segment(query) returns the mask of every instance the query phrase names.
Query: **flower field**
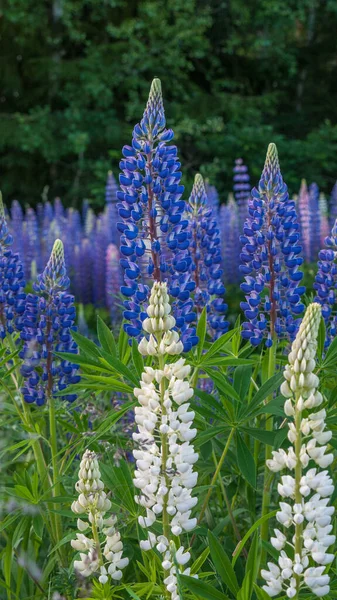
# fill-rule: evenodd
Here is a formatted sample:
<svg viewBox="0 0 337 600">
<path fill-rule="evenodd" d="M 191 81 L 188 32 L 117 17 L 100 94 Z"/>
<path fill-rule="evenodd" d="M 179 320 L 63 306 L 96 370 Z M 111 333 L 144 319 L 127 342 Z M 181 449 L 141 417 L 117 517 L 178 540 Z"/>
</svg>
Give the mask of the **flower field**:
<svg viewBox="0 0 337 600">
<path fill-rule="evenodd" d="M 234 161 L 233 193 L 222 203 L 214 186 L 197 173 L 189 195 L 181 184 L 183 171 L 172 129 L 167 128 L 160 80 L 154 78 L 142 117 L 121 151 L 119 182 L 109 171 L 103 212 L 96 214 L 85 200 L 80 211 L 64 208 L 60 199 L 23 210 L 18 201 L 0 203 L 0 351 L 1 369 L 0 598 L 6 600 L 142 599 L 173 600 L 244 600 L 337 598 L 335 514 L 337 351 L 337 181 L 329 199 L 303 180 L 297 197 L 290 197 L 275 144 L 269 143 L 260 179 L 254 187 L 243 159 Z"/>
</svg>

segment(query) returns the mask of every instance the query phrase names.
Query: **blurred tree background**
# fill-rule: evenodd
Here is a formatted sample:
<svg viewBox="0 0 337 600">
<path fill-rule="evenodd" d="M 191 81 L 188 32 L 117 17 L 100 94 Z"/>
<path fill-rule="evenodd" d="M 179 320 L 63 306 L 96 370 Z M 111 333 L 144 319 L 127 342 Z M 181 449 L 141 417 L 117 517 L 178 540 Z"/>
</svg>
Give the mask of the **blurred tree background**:
<svg viewBox="0 0 337 600">
<path fill-rule="evenodd" d="M 302 176 L 317 183 L 328 194 L 337 177 L 337 0 L 201 0 L 4 0 L 0 9 L 1 65 L 0 120 L 1 185 L 7 201 L 14 199 L 33 205 L 40 201 L 43 190 L 47 185 L 49 198 L 59 195 L 67 205 L 79 206 L 83 198 L 88 198 L 98 207 L 103 205 L 106 173 L 110 167 L 117 176 L 121 145 L 130 142 L 133 124 L 141 117 L 152 78 L 157 75 L 162 81 L 168 126 L 174 128 L 183 168 L 185 185 L 189 186 L 198 169 L 215 184 L 224 197 L 231 188 L 233 160 L 240 155 L 249 166 L 254 184 L 262 168 L 267 144 L 271 141 L 278 143 L 283 173 L 291 192 L 297 193 Z"/>
</svg>

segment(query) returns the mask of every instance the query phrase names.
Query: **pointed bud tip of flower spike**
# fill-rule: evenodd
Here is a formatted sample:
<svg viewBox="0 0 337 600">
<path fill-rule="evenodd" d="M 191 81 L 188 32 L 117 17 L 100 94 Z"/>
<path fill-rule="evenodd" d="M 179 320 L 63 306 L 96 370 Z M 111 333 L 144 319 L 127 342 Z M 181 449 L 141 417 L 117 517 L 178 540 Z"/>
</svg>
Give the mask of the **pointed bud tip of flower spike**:
<svg viewBox="0 0 337 600">
<path fill-rule="evenodd" d="M 163 100 L 162 93 L 161 82 L 159 78 L 154 78 L 151 84 L 146 110 L 154 111 L 158 111 L 163 110 Z"/>
<path fill-rule="evenodd" d="M 56 288 L 65 289 L 69 287 L 70 282 L 67 276 L 66 271 L 63 242 L 59 239 L 56 239 L 47 264 L 42 274 L 38 278 L 38 285 L 42 286 L 51 290 Z"/>
<path fill-rule="evenodd" d="M 280 169 L 277 147 L 274 143 L 270 143 L 268 146 L 265 163 L 265 169 L 274 174 L 278 172 Z"/>
<path fill-rule="evenodd" d="M 203 177 L 199 172 L 195 176 L 194 182 L 189 200 L 189 203 L 192 208 L 196 210 L 201 206 L 207 204 L 207 195 Z"/>
<path fill-rule="evenodd" d="M 0 219 L 4 219 L 5 218 L 5 214 L 3 202 L 2 192 L 0 190 Z"/>
</svg>

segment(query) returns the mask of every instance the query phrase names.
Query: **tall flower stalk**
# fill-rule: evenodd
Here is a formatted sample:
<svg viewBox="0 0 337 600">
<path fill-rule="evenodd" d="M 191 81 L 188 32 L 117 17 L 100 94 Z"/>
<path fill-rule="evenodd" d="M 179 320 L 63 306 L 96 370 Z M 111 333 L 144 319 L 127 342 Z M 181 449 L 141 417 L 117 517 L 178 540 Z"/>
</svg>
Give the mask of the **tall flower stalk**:
<svg viewBox="0 0 337 600">
<path fill-rule="evenodd" d="M 123 146 L 123 158 L 121 162 L 120 189 L 116 194 L 119 200 L 118 209 L 121 220 L 117 225 L 121 235 L 121 265 L 124 270 L 124 284 L 121 288 L 122 295 L 126 296 L 124 318 L 126 319 L 125 330 L 130 337 L 140 337 L 151 281 L 167 281 L 170 293 L 175 299 L 173 308 L 178 328 L 183 332 L 182 339 L 186 352 L 197 343 L 196 331 L 189 326 L 190 304 L 190 294 L 194 289 L 194 283 L 188 275 L 192 260 L 189 251 L 188 220 L 183 216 L 186 211 L 186 204 L 182 197 L 181 172 L 176 146 L 170 144 L 174 134 L 172 130 L 166 129 L 160 79 L 154 79 L 151 86 L 149 97 L 141 122 L 135 126 L 133 133 L 132 146 Z"/>
<path fill-rule="evenodd" d="M 318 302 L 322 308 L 322 315 L 324 319 L 326 330 L 325 348 L 327 348 L 337 334 L 337 314 L 335 310 L 336 301 L 337 279 L 337 220 L 336 220 L 330 235 L 325 238 L 325 243 L 326 247 L 319 252 L 318 268 L 313 287 L 316 291 L 315 302 Z"/>
<path fill-rule="evenodd" d="M 269 596 L 274 597 L 285 592 L 288 598 L 298 598 L 299 591 L 303 588 L 308 588 L 317 598 L 329 594 L 329 576 L 325 571 L 326 566 L 334 560 L 334 554 L 328 552 L 328 547 L 335 542 L 335 537 L 332 533 L 331 517 L 335 509 L 328 506 L 329 498 L 335 489 L 326 468 L 332 463 L 333 455 L 327 452 L 327 446 L 332 434 L 325 428 L 326 409 L 317 410 L 324 400 L 318 389 L 319 379 L 314 373 L 318 331 L 321 314 L 320 304 L 314 303 L 308 307 L 290 352 L 284 374 L 285 380 L 281 387 L 281 392 L 286 399 L 284 409 L 288 419 L 288 438 L 291 444 L 288 450 L 274 451 L 271 459 L 266 463 L 272 472 L 277 472 L 287 469 L 291 473 L 282 476 L 277 488 L 282 499 L 276 517 L 280 525 L 285 528 L 284 533 L 278 529 L 274 530 L 275 537 L 271 537 L 271 543 L 280 554 L 278 564 L 268 563 L 268 570 L 262 570 L 261 574 L 268 584 L 263 587 Z"/>
<path fill-rule="evenodd" d="M 305 288 L 300 283 L 304 274 L 298 269 L 303 261 L 299 239 L 299 231 L 294 201 L 289 198 L 287 187 L 282 178 L 275 144 L 269 144 L 265 164 L 258 187 L 252 190 L 248 205 L 249 215 L 245 223 L 241 239 L 242 247 L 240 271 L 245 275 L 245 281 L 241 286 L 247 301 L 240 303 L 247 319 L 243 324 L 242 336 L 256 346 L 265 338 L 266 347 L 270 347 L 275 339 L 287 336 L 293 338 L 296 332 L 296 316 L 302 312 L 304 307 L 300 300 Z"/>
<path fill-rule="evenodd" d="M 221 252 L 220 235 L 216 220 L 213 216 L 212 208 L 209 206 L 203 178 L 200 174 L 196 174 L 191 194 L 189 199 L 188 212 L 189 229 L 191 236 L 190 246 L 192 255 L 191 276 L 195 283 L 194 301 L 197 309 L 197 315 L 200 315 L 205 306 L 207 310 L 207 317 L 208 329 L 213 339 L 228 331 L 228 323 L 225 318 L 228 306 L 224 301 L 225 288 L 222 279 L 223 273 Z"/>
<path fill-rule="evenodd" d="M 198 432 L 193 427 L 194 412 L 191 410 L 189 401 L 194 393 L 187 379 L 191 370 L 182 357 L 175 362 L 169 362 L 168 357 L 179 355 L 184 348 L 177 332 L 173 330 L 175 320 L 171 313 L 166 283 L 155 282 L 152 289 L 146 318 L 143 323 L 143 328 L 150 336 L 143 338 L 139 344 L 139 350 L 145 356 L 153 356 L 153 366 L 145 367 L 140 383 L 140 387 L 133 390 L 141 406 L 135 407 L 135 419 L 138 431 L 132 435 L 137 448 L 133 452 L 136 463 L 134 483 L 139 492 L 136 501 L 145 511 L 145 515 L 140 516 L 138 520 L 141 527 L 148 530 L 146 540 L 140 541 L 141 548 L 146 551 L 155 547 L 162 556 L 162 564 L 167 598 L 177 600 L 181 598 L 178 588 L 177 569 L 185 574 L 190 575 L 190 569 L 185 567 L 190 558 L 190 554 L 180 542 L 179 537 L 183 532 L 189 532 L 196 526 L 197 520 L 191 516 L 192 508 L 197 504 L 197 498 L 193 498 L 191 492 L 197 481 L 197 473 L 192 469 L 198 458 L 191 442 Z"/>
<path fill-rule="evenodd" d="M 234 176 L 233 177 L 233 190 L 236 202 L 237 202 L 239 217 L 240 224 L 240 228 L 242 228 L 244 224 L 247 217 L 248 209 L 248 201 L 250 194 L 250 178 L 247 166 L 243 162 L 241 158 L 235 160 L 235 165 L 233 169 Z"/>
<path fill-rule="evenodd" d="M 74 570 L 83 577 L 88 577 L 99 573 L 99 581 L 103 584 L 107 583 L 110 576 L 113 581 L 120 581 L 122 577 L 122 569 L 128 565 L 130 559 L 123 557 L 123 546 L 120 533 L 116 530 L 117 516 L 105 517 L 111 506 L 111 502 L 107 497 L 101 477 L 97 455 L 93 451 L 86 450 L 80 463 L 79 478 L 75 486 L 76 490 L 79 494 L 78 499 L 73 502 L 71 508 L 74 513 L 81 516 L 77 521 L 77 527 L 79 531 L 76 535 L 76 539 L 71 541 L 71 546 L 80 552 L 80 560 L 74 561 Z M 85 516 L 87 521 L 82 520 Z"/>
</svg>

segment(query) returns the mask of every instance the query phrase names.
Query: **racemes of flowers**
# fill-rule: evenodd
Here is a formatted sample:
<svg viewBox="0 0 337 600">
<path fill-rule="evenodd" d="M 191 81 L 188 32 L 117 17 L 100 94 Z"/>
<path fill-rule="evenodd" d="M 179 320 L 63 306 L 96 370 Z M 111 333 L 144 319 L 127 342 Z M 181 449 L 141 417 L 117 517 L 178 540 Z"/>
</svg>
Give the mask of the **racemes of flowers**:
<svg viewBox="0 0 337 600">
<path fill-rule="evenodd" d="M 25 285 L 23 267 L 18 254 L 12 252 L 10 247 L 13 241 L 12 237 L 8 230 L 1 193 L 0 194 L 0 339 L 3 341 L 7 334 L 11 334 L 20 330 L 22 326 L 22 317 L 25 307 L 25 300 L 26 296 L 24 290 Z"/>
<path fill-rule="evenodd" d="M 126 319 L 125 330 L 130 337 L 140 337 L 142 322 L 146 315 L 145 309 L 149 298 L 149 286 L 152 281 L 167 281 L 170 293 L 175 300 L 173 307 L 177 327 L 182 333 L 182 339 L 186 352 L 197 343 L 195 329 L 189 325 L 195 318 L 192 301 L 189 297 L 195 286 L 189 273 L 192 262 L 189 250 L 189 240 L 188 221 L 185 216 L 187 203 L 182 199 L 183 187 L 180 182 L 181 178 L 180 164 L 177 154 L 177 148 L 170 143 L 174 135 L 172 130 L 165 128 L 165 119 L 160 80 L 154 79 L 151 86 L 149 97 L 141 122 L 134 127 L 132 145 L 123 147 L 123 158 L 120 163 L 120 189 L 117 193 L 119 214 L 121 221 L 116 225 L 121 234 L 121 265 L 124 270 L 124 284 L 121 288 L 122 295 L 126 296 L 124 318 Z"/>
<path fill-rule="evenodd" d="M 328 347 L 337 333 L 337 315 L 334 311 L 334 307 L 336 303 L 337 277 L 337 265 L 336 261 L 337 255 L 337 219 L 331 231 L 331 235 L 326 237 L 325 242 L 326 248 L 319 252 L 318 268 L 313 287 L 316 291 L 315 302 L 318 302 L 322 308 L 322 315 L 325 321 L 326 331 L 325 347 Z"/>
<path fill-rule="evenodd" d="M 240 254 L 238 251 L 238 241 L 241 229 L 239 225 L 239 218 L 238 207 L 232 194 L 229 194 L 228 202 L 220 207 L 219 216 L 221 235 L 221 244 L 223 260 L 224 276 L 224 280 L 229 284 L 238 283 L 241 279 L 239 268 L 240 262 Z"/>
<path fill-rule="evenodd" d="M 304 307 L 300 300 L 306 288 L 300 284 L 303 274 L 299 269 L 302 261 L 297 219 L 294 201 L 289 198 L 287 187 L 283 181 L 279 165 L 277 150 L 275 144 L 269 144 L 264 168 L 258 187 L 253 189 L 248 204 L 249 214 L 244 226 L 241 238 L 242 247 L 240 271 L 245 277 L 245 282 L 241 286 L 247 301 L 240 303 L 247 319 L 243 324 L 242 336 L 256 346 L 265 338 L 267 346 L 272 346 L 274 336 L 280 338 L 287 336 L 293 338 L 296 332 L 297 326 L 295 317 L 301 313 Z"/>
<path fill-rule="evenodd" d="M 197 309 L 197 314 L 200 315 L 204 307 L 207 307 L 207 320 L 208 328 L 212 338 L 217 338 L 228 330 L 228 321 L 226 321 L 225 316 L 228 307 L 223 298 L 226 291 L 222 281 L 223 272 L 222 265 L 220 235 L 216 220 L 213 216 L 212 208 L 209 206 L 203 179 L 200 174 L 196 174 L 188 205 L 188 220 L 191 237 L 190 248 L 192 258 L 191 277 L 195 283 L 194 301 Z"/>
<path fill-rule="evenodd" d="M 262 570 L 261 574 L 268 584 L 263 587 L 269 596 L 274 597 L 285 592 L 288 598 L 298 597 L 299 590 L 306 587 L 318 598 L 329 594 L 329 575 L 325 572 L 326 566 L 334 560 L 334 554 L 328 552 L 328 547 L 335 543 L 335 536 L 331 534 L 333 527 L 330 521 L 335 509 L 329 505 L 329 498 L 334 490 L 333 482 L 326 468 L 332 463 L 333 455 L 327 452 L 327 445 L 332 435 L 325 427 L 326 410 L 319 408 L 323 402 L 323 397 L 318 390 L 319 380 L 314 372 L 318 332 L 321 314 L 320 304 L 314 303 L 308 307 L 290 352 L 284 374 L 285 380 L 281 387 L 281 392 L 286 399 L 284 410 L 289 420 L 288 438 L 291 444 L 288 450 L 274 451 L 271 459 L 266 462 L 271 471 L 276 472 L 288 469 L 290 474 L 283 475 L 277 489 L 282 499 L 276 517 L 284 532 L 274 529 L 275 537 L 271 538 L 271 543 L 280 554 L 278 564 L 268 563 L 268 570 Z"/>
<path fill-rule="evenodd" d="M 153 366 L 145 367 L 139 387 L 133 391 L 140 405 L 135 408 L 135 418 L 137 429 L 132 438 L 137 446 L 133 453 L 136 463 L 134 483 L 140 494 L 135 498 L 138 504 L 145 509 L 145 515 L 139 516 L 138 520 L 141 527 L 148 530 L 147 539 L 140 542 L 141 548 L 145 550 L 156 549 L 162 556 L 162 565 L 164 572 L 164 584 L 172 600 L 180 600 L 177 570 L 189 576 L 190 570 L 186 565 L 191 555 L 180 543 L 176 546 L 177 539 L 182 533 L 191 531 L 196 526 L 197 520 L 190 515 L 198 499 L 192 497 L 192 490 L 196 484 L 198 475 L 192 467 L 199 458 L 191 443 L 198 431 L 193 427 L 194 413 L 191 409 L 189 402 L 194 392 L 187 379 L 190 373 L 190 366 L 185 364 L 185 360 L 180 358 L 175 362 L 168 362 L 169 357 L 180 355 L 184 347 L 177 332 L 173 330 L 175 320 L 171 313 L 166 283 L 155 282 L 152 289 L 146 318 L 143 323 L 143 329 L 150 335 L 139 342 L 139 350 L 143 356 L 153 356 Z"/>
<path fill-rule="evenodd" d="M 248 201 L 250 194 L 250 178 L 247 166 L 243 162 L 241 158 L 235 160 L 235 165 L 233 169 L 234 176 L 233 177 L 233 190 L 236 202 L 237 202 L 240 225 L 240 228 L 242 228 L 244 224 L 247 217 L 248 209 Z"/>
<path fill-rule="evenodd" d="M 73 296 L 66 292 L 70 282 L 66 272 L 62 240 L 56 240 L 48 262 L 42 274 L 39 275 L 34 287 L 35 294 L 28 294 L 26 298 L 21 337 L 24 343 L 20 356 L 23 360 L 21 371 L 24 378 L 22 393 L 26 402 L 43 405 L 49 397 L 53 397 L 55 393 L 63 390 L 70 384 L 78 383 L 80 377 L 77 372 L 79 367 L 75 364 L 76 356 L 74 356 L 74 363 L 59 358 L 54 354 L 61 351 L 77 355 L 77 347 L 71 336 L 71 330 L 75 328 L 74 324 L 76 315 Z M 62 397 L 70 402 L 75 401 L 76 395 L 67 394 Z"/>
<path fill-rule="evenodd" d="M 85 450 L 80 464 L 79 477 L 75 487 L 79 495 L 77 500 L 73 502 L 71 508 L 74 513 L 81 516 L 77 521 L 77 527 L 79 531 L 76 535 L 76 539 L 71 541 L 71 546 L 80 552 L 80 560 L 74 560 L 74 568 L 81 576 L 86 577 L 99 573 L 99 582 L 105 584 L 110 577 L 115 581 L 119 581 L 122 577 L 122 569 L 128 565 L 129 559 L 123 556 L 123 545 L 120 534 L 115 527 L 117 520 L 116 516 L 105 517 L 112 504 L 106 495 L 101 477 L 97 455 L 89 450 Z M 89 521 L 82 520 L 85 515 Z M 103 534 L 104 541 L 99 540 Z M 86 535 L 89 529 L 91 536 Z"/>
</svg>

